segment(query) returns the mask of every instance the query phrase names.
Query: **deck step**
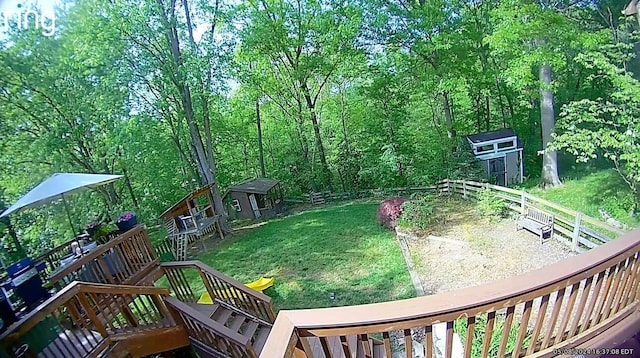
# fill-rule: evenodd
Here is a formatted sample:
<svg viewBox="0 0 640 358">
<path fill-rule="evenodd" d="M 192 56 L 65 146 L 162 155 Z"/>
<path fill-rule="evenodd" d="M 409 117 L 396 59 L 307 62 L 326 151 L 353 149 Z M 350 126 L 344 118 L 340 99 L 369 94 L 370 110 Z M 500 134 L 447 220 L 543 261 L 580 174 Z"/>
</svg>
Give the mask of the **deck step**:
<svg viewBox="0 0 640 358">
<path fill-rule="evenodd" d="M 232 330 L 236 332 L 238 332 L 243 323 L 245 323 L 246 317 L 240 314 L 236 314 L 232 321 L 231 322 L 228 327 Z"/>
<path fill-rule="evenodd" d="M 186 304 L 193 308 L 197 311 L 207 316 L 207 317 L 211 317 L 221 306 L 217 303 L 211 304 L 188 303 L 187 303 Z"/>
<path fill-rule="evenodd" d="M 245 326 L 243 330 L 243 332 L 241 332 L 242 335 L 250 339 L 251 339 L 256 331 L 260 324 L 258 322 L 254 321 L 249 321 Z"/>
<path fill-rule="evenodd" d="M 225 325 L 227 321 L 230 317 L 232 315 L 233 311 L 223 307 L 219 307 L 210 317 L 210 318 L 219 323 L 223 325 Z"/>
</svg>

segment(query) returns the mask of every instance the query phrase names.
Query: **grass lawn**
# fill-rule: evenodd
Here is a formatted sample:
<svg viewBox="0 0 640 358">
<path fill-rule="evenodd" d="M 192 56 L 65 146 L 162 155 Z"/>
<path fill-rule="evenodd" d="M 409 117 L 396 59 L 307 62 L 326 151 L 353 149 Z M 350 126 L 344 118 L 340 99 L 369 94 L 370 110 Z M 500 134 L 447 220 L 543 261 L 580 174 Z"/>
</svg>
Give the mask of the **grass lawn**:
<svg viewBox="0 0 640 358">
<path fill-rule="evenodd" d="M 379 302 L 414 297 L 415 293 L 401 253 L 393 233 L 376 224 L 376 211 L 379 203 L 352 202 L 326 208 L 303 212 L 283 218 L 270 220 L 255 228 L 241 230 L 232 237 L 223 241 L 211 251 L 197 258 L 204 263 L 242 282 L 248 282 L 263 276 L 275 276 L 275 285 L 264 292 L 273 299 L 275 310 L 339 306 Z M 335 292 L 336 302 L 329 301 L 330 292 Z"/>
<path fill-rule="evenodd" d="M 599 209 L 603 209 L 620 221 L 632 227 L 640 227 L 640 221 L 630 216 L 630 211 L 633 201 L 631 192 L 627 185 L 613 169 L 590 172 L 581 176 L 569 174 L 562 178 L 563 186 L 544 190 L 538 188 L 539 178 L 523 183 L 523 187 L 532 194 L 567 207 L 584 213 L 595 218 L 602 220 Z"/>
</svg>

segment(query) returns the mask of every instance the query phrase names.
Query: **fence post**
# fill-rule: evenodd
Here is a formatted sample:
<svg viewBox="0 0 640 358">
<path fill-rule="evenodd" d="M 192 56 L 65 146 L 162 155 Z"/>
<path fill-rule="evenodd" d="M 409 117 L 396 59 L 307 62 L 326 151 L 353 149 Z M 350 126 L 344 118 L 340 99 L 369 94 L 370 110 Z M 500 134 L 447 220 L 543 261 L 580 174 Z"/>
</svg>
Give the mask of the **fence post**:
<svg viewBox="0 0 640 358">
<path fill-rule="evenodd" d="M 582 214 L 581 212 L 577 212 L 575 220 L 573 233 L 572 238 L 572 250 L 573 252 L 577 252 L 578 248 L 581 224 Z"/>
<path fill-rule="evenodd" d="M 526 198 L 526 194 L 523 190 L 521 193 L 521 215 L 523 215 L 525 214 Z"/>
<path fill-rule="evenodd" d="M 466 185 L 466 181 L 463 180 L 463 197 L 466 198 L 467 196 Z"/>
</svg>

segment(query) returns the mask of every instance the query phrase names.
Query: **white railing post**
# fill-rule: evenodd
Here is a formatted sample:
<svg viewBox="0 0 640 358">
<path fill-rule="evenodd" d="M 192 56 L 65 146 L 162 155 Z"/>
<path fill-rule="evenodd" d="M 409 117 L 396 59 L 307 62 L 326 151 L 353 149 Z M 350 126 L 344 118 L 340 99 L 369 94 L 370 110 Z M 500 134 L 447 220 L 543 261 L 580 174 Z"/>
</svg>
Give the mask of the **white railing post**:
<svg viewBox="0 0 640 358">
<path fill-rule="evenodd" d="M 581 224 L 582 214 L 581 212 L 577 212 L 575 220 L 573 233 L 572 238 L 572 243 L 571 247 L 573 252 L 577 252 L 578 248 Z"/>
<path fill-rule="evenodd" d="M 523 190 L 521 193 L 521 204 L 520 202 L 521 210 L 521 215 L 523 215 L 525 214 L 526 198 L 526 194 Z"/>
<path fill-rule="evenodd" d="M 462 185 L 463 183 L 463 197 L 466 198 L 467 196 L 466 183 L 467 182 L 463 180 Z"/>
</svg>

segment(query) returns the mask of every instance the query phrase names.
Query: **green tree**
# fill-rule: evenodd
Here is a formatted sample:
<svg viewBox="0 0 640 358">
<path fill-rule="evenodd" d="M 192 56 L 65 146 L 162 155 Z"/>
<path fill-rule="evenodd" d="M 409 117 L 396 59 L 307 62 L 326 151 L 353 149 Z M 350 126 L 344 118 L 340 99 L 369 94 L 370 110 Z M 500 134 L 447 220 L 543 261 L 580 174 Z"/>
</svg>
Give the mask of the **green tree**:
<svg viewBox="0 0 640 358">
<path fill-rule="evenodd" d="M 578 161 L 586 162 L 603 156 L 612 163 L 615 169 L 628 185 L 635 198 L 632 212 L 637 214 L 640 204 L 640 120 L 640 82 L 621 67 L 623 61 L 623 53 L 615 51 L 615 47 L 607 46 L 601 50 L 578 55 L 575 60 L 589 73 L 588 79 L 591 85 L 606 88 L 606 94 L 602 97 L 594 99 L 582 99 L 570 102 L 563 107 L 557 126 L 561 132 L 555 135 L 553 148 L 566 150 L 577 157 Z"/>
<path fill-rule="evenodd" d="M 302 105 L 312 125 L 314 144 L 320 162 L 323 184 L 328 190 L 332 188 L 332 176 L 327 159 L 326 149 L 321 133 L 318 112 L 319 101 L 322 93 L 340 66 L 354 51 L 353 43 L 359 32 L 361 15 L 358 8 L 349 3 L 326 1 L 274 1 L 251 2 L 240 7 L 239 16 L 243 23 L 241 34 L 242 42 L 256 54 L 268 59 L 271 66 L 270 71 L 274 81 L 282 84 L 277 88 L 285 97 L 294 98 L 297 103 L 287 107 L 280 101 L 282 109 L 288 111 L 292 109 L 302 116 Z"/>
<path fill-rule="evenodd" d="M 568 1 L 532 1 L 512 0 L 503 2 L 494 10 L 493 15 L 497 20 L 494 32 L 486 38 L 494 52 L 494 56 L 506 58 L 509 65 L 506 72 L 507 78 L 511 85 L 524 93 L 528 92 L 531 99 L 537 98 L 539 103 L 542 144 L 541 153 L 543 158 L 542 163 L 541 180 L 542 186 L 555 186 L 561 184 L 558 173 L 558 164 L 557 153 L 549 146 L 555 127 L 555 94 L 559 85 L 553 81 L 554 74 L 567 69 L 567 55 L 571 49 L 571 45 L 576 41 L 583 30 L 577 22 L 568 17 L 577 3 Z"/>
</svg>

